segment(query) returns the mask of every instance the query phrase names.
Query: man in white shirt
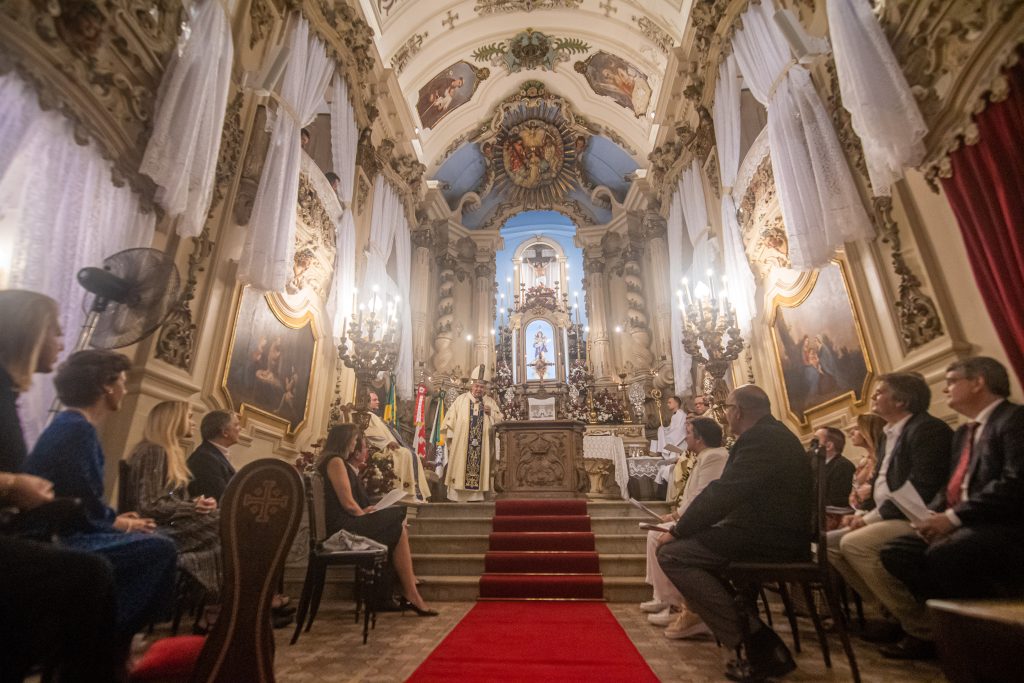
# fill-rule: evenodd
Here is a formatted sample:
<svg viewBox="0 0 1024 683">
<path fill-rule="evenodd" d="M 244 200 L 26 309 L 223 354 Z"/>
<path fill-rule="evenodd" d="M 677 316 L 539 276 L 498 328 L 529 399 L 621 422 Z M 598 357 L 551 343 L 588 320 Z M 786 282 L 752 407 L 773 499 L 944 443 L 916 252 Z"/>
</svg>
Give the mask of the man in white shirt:
<svg viewBox="0 0 1024 683">
<path fill-rule="evenodd" d="M 723 436 L 721 426 L 710 418 L 696 417 L 685 421 L 685 442 L 688 449 L 697 454 L 693 468 L 687 481 L 677 511 L 663 515 L 661 527 L 666 531 L 673 526 L 689 505 L 706 486 L 720 477 L 728 459 L 728 451 L 722 447 Z M 647 565 L 645 581 L 653 587 L 654 598 L 640 605 L 641 610 L 650 613 L 648 620 L 655 625 L 668 627 L 665 632 L 666 637 L 673 639 L 687 638 L 711 633 L 703 622 L 694 627 L 678 628 L 684 623 L 686 611 L 684 599 L 658 564 L 656 553 L 659 546 L 658 539 L 662 536 L 661 532 L 649 531 L 647 542 Z"/>
<path fill-rule="evenodd" d="M 680 459 L 680 454 L 667 449 L 668 445 L 678 448 L 683 444 L 685 437 L 686 414 L 681 410 L 681 401 L 678 396 L 673 395 L 668 397 L 667 404 L 672 413 L 669 425 L 659 427 L 656 449 L 662 456 L 665 462 L 659 468 L 655 481 L 659 486 L 666 484 L 670 490 L 675 464 Z M 672 501 L 675 496 L 675 491 L 668 490 L 666 500 Z"/>
<path fill-rule="evenodd" d="M 957 431 L 948 461 L 949 480 L 930 503 L 928 516 L 912 525 L 917 533 L 893 540 L 880 551 L 883 566 L 912 592 L 914 600 L 886 603 L 886 607 L 905 625 L 908 635 L 896 644 L 882 648 L 882 654 L 890 658 L 915 659 L 934 657 L 934 645 L 927 631 L 914 630 L 912 625 L 928 623 L 927 599 L 972 599 L 1019 598 L 1024 590 L 1024 479 L 1020 476 L 1024 465 L 1024 407 L 1009 401 L 1010 383 L 1006 369 L 998 361 L 987 357 L 973 357 L 954 362 L 947 368 L 945 391 L 949 406 L 970 420 Z"/>
<path fill-rule="evenodd" d="M 872 411 L 886 421 L 878 449 L 880 456 L 873 482 L 873 498 L 854 514 L 843 517 L 843 526 L 828 535 L 828 558 L 832 565 L 864 600 L 886 604 L 910 598 L 905 586 L 894 580 L 881 564 L 880 549 L 890 541 L 913 531 L 907 518 L 893 499 L 893 492 L 910 483 L 901 492 L 920 507 L 933 498 L 946 481 L 952 430 L 945 422 L 927 413 L 932 393 L 923 377 L 916 373 L 890 373 L 880 378 L 872 396 Z M 887 642 L 898 640 L 902 634 L 889 625 L 866 632 L 861 636 L 870 641 Z M 904 628 L 926 632 L 927 624 L 904 623 Z"/>
</svg>

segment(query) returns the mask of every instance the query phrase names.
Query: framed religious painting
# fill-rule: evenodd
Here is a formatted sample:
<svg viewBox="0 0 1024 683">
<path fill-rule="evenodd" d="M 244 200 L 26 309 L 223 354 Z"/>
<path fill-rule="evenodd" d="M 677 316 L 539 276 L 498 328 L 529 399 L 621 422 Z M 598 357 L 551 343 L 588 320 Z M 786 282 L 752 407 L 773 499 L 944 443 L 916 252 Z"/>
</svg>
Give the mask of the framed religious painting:
<svg viewBox="0 0 1024 683">
<path fill-rule="evenodd" d="M 777 376 L 781 378 L 787 411 L 802 425 L 809 425 L 811 414 L 848 400 L 857 407 L 866 401 L 873 371 L 859 313 L 850 292 L 848 276 L 844 262 L 834 261 L 810 275 L 799 290 L 790 296 L 777 296 L 773 302 L 769 323 L 777 364 Z"/>
<path fill-rule="evenodd" d="M 523 352 L 526 381 L 557 381 L 556 353 L 557 344 L 552 323 L 546 319 L 538 318 L 531 321 L 525 326 Z"/>
<path fill-rule="evenodd" d="M 598 51 L 583 61 L 574 63 L 575 70 L 584 75 L 589 85 L 595 93 L 611 98 L 618 105 L 632 112 L 638 118 L 644 116 L 647 112 L 652 94 L 652 89 L 648 81 L 648 77 L 635 66 L 618 56 L 604 51 Z"/>
<path fill-rule="evenodd" d="M 417 102 L 417 109 L 423 129 L 434 128 L 441 119 L 470 100 L 481 82 L 489 76 L 489 69 L 476 67 L 465 61 L 459 61 L 435 75 L 430 81 L 419 90 Z"/>
<path fill-rule="evenodd" d="M 275 294 L 263 294 L 245 286 L 239 295 L 227 360 L 223 373 L 222 386 L 233 406 L 244 419 L 251 414 L 259 415 L 271 423 L 281 425 L 286 435 L 293 435 L 301 429 L 308 413 L 318 340 L 311 312 L 295 318 L 287 313 Z"/>
</svg>

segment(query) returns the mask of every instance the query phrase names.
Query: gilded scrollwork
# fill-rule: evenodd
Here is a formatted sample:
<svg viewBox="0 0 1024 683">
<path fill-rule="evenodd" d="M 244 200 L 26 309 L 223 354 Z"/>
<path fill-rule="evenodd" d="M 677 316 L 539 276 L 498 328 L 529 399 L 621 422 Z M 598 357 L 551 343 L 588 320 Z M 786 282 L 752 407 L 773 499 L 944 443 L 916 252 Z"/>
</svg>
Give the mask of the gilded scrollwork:
<svg viewBox="0 0 1024 683">
<path fill-rule="evenodd" d="M 746 186 L 737 209 L 737 216 L 747 257 L 754 271 L 762 279 L 772 268 L 779 267 L 786 268 L 790 267 L 788 252 L 788 239 L 776 190 L 770 156 L 766 154 L 761 160 Z"/>
<path fill-rule="evenodd" d="M 295 245 L 292 274 L 286 285 L 286 292 L 295 293 L 303 289 L 309 289 L 325 301 L 328 292 L 334 267 L 336 247 L 336 231 L 335 222 L 325 207 L 316 183 L 307 173 L 300 173 L 297 204 Z M 325 185 L 327 179 L 321 179 Z"/>
</svg>

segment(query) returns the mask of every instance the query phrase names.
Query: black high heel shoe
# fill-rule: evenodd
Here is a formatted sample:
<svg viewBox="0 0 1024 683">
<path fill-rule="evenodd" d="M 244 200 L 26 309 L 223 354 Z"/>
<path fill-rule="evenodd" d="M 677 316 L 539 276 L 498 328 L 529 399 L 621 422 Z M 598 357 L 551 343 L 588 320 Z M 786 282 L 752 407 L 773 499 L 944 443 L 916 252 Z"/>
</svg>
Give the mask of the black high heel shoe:
<svg viewBox="0 0 1024 683">
<path fill-rule="evenodd" d="M 403 614 L 406 609 L 410 609 L 420 617 L 432 617 L 439 616 L 439 612 L 432 609 L 423 609 L 418 607 L 405 598 L 403 596 L 400 600 L 400 604 Z"/>
</svg>

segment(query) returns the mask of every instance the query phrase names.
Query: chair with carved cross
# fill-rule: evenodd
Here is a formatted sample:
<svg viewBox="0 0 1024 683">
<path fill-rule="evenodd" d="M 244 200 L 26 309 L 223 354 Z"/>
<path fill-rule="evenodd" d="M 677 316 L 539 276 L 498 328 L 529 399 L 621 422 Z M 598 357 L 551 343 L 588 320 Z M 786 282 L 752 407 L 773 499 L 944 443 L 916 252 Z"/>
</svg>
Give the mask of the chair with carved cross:
<svg viewBox="0 0 1024 683">
<path fill-rule="evenodd" d="M 296 616 L 296 625 L 290 644 L 296 643 L 303 629 L 308 633 L 317 614 L 321 600 L 328 566 L 354 566 L 354 576 L 355 622 L 359 621 L 361 612 L 363 617 L 363 643 L 366 644 L 371 623 L 375 626 L 376 616 L 373 598 L 377 587 L 380 583 L 387 557 L 387 550 L 329 550 L 323 547 L 326 538 L 325 481 L 319 472 L 312 470 L 302 474 L 306 493 L 309 534 L 309 549 L 306 574 Z"/>
<path fill-rule="evenodd" d="M 776 563 L 768 562 L 731 562 L 723 574 L 736 588 L 736 605 L 744 616 L 755 602 L 749 598 L 766 585 L 778 586 L 793 631 L 795 650 L 800 651 L 795 617 L 786 585 L 800 585 L 818 637 L 826 667 L 831 668 L 831 657 L 827 637 L 813 598 L 814 589 L 823 591 L 833 620 L 849 662 L 854 683 L 860 682 L 859 672 L 827 558 L 826 545 L 826 473 L 824 449 L 816 449 L 812 457 L 817 458 L 814 506 L 812 511 L 813 533 L 810 542 L 816 546 L 814 558 L 805 562 Z M 748 641 L 748 619 L 740 618 L 744 632 L 744 644 Z"/>
</svg>

